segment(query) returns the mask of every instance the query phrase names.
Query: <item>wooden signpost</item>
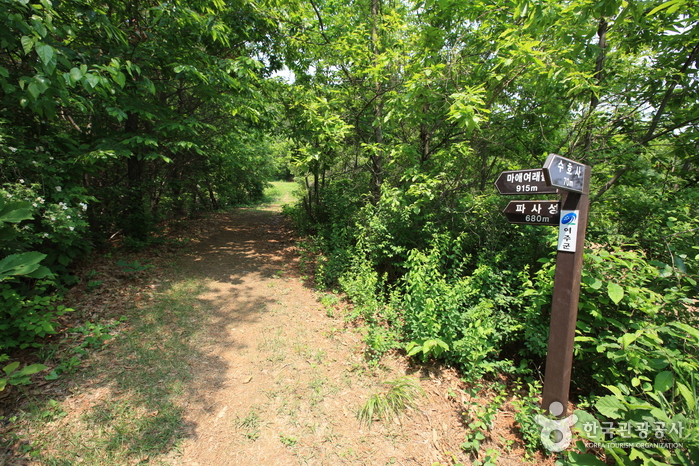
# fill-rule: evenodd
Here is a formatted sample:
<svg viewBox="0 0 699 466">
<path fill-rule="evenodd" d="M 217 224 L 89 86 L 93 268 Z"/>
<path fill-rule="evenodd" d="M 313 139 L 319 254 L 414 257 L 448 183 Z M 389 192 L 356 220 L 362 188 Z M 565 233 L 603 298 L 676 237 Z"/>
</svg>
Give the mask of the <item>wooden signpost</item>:
<svg viewBox="0 0 699 466">
<path fill-rule="evenodd" d="M 559 235 L 551 313 L 550 329 L 541 408 L 548 410 L 553 402 L 562 403 L 563 411 L 559 417 L 567 416 L 575 334 L 582 268 L 585 235 L 589 208 L 590 167 L 556 154 L 550 154 L 542 169 L 537 169 L 502 172 L 495 184 L 501 194 L 527 194 L 560 193 L 561 201 L 511 201 L 503 212 L 511 223 L 538 225 L 559 225 Z"/>
</svg>

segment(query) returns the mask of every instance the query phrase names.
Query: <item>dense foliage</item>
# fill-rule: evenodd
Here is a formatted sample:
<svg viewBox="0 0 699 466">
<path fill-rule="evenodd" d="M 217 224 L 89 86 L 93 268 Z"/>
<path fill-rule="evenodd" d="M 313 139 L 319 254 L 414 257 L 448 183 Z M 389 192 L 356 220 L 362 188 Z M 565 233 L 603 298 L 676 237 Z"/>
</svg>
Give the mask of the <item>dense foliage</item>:
<svg viewBox="0 0 699 466">
<path fill-rule="evenodd" d="M 666 2 L 499 2 L 424 1 L 413 3 L 370 0 L 347 3 L 327 0 L 288 13 L 315 23 L 315 27 L 287 29 L 290 43 L 305 52 L 290 64 L 297 77 L 288 97 L 289 133 L 296 146 L 292 160 L 307 192 L 294 216 L 313 236 L 313 249 L 324 252 L 317 265 L 316 281 L 345 291 L 355 304 L 355 315 L 367 323 L 365 338 L 373 359 L 394 348 L 425 360 L 436 358 L 456 365 L 471 379 L 502 371 L 540 376 L 546 351 L 555 254 L 555 232 L 548 228 L 508 225 L 500 212 L 507 200 L 494 194 L 493 182 L 501 170 L 541 167 L 548 153 L 558 153 L 592 166 L 592 199 L 573 378 L 575 396 L 603 396 L 595 414 L 619 421 L 649 418 L 686 421 L 685 449 L 630 452 L 610 447 L 606 454 L 630 465 L 633 461 L 687 464 L 699 454 L 697 439 L 697 303 L 699 203 L 696 145 L 698 36 L 695 5 L 681 0 Z M 567 461 L 591 464 L 592 458 L 571 453 Z"/>
<path fill-rule="evenodd" d="M 271 37 L 276 26 L 250 4 L 217 0 L 161 2 L 149 0 L 125 2 L 1 0 L 0 5 L 0 88 L 0 295 L 0 352 L 34 344 L 34 340 L 55 332 L 55 318 L 69 309 L 56 305 L 54 291 L 74 282 L 68 266 L 96 245 L 112 240 L 126 247 L 141 247 L 155 240 L 160 223 L 170 218 L 257 200 L 274 168 L 267 132 L 275 118 L 275 105 L 267 105 L 275 83 L 265 79 L 278 66 Z M 5 372 L 13 374 L 17 367 L 8 365 Z M 266 52 L 266 62 L 261 61 L 262 50 Z"/>
</svg>

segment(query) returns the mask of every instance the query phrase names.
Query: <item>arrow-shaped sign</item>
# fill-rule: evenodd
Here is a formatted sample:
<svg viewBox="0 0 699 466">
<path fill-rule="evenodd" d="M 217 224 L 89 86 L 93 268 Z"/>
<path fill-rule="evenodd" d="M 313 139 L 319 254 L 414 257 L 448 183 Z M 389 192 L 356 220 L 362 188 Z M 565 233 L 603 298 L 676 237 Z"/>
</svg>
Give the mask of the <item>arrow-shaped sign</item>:
<svg viewBox="0 0 699 466">
<path fill-rule="evenodd" d="M 556 187 L 569 191 L 587 194 L 584 190 L 584 181 L 585 171 L 590 168 L 586 165 L 561 156 L 556 154 L 550 154 L 547 159 L 543 168 L 546 178 L 546 182 L 549 186 Z"/>
<path fill-rule="evenodd" d="M 559 225 L 560 217 L 560 201 L 554 200 L 541 201 L 531 200 L 524 200 L 520 201 L 510 201 L 503 212 L 510 223 L 526 224 L 533 225 Z"/>
<path fill-rule="evenodd" d="M 558 192 L 557 188 L 546 185 L 544 171 L 541 167 L 537 169 L 533 169 L 510 171 L 503 171 L 494 183 L 500 194 L 510 195 L 523 194 L 554 194 Z"/>
</svg>

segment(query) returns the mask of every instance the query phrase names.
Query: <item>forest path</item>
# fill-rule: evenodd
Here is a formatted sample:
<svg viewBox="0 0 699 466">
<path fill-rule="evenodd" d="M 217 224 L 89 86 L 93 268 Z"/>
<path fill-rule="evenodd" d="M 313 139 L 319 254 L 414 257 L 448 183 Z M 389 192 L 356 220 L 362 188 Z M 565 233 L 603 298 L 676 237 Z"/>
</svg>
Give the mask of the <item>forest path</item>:
<svg viewBox="0 0 699 466">
<path fill-rule="evenodd" d="M 231 466 L 357 465 L 470 466 L 476 458 L 460 446 L 476 432 L 469 425 L 487 410 L 498 413 L 480 452 L 496 450 L 498 466 L 523 465 L 524 441 L 514 424 L 515 408 L 487 383 L 467 386 L 453 369 L 431 364 L 411 364 L 401 353 L 385 354 L 380 361 L 366 361 L 363 327 L 346 318 L 353 310 L 336 295 L 316 291 L 305 281 L 303 263 L 308 254 L 297 248 L 297 239 L 287 219 L 281 213 L 284 191 L 278 203 L 238 209 L 172 225 L 168 238 L 188 247 L 162 245 L 125 257 L 117 249 L 87 262 L 72 295 L 76 309 L 71 329 L 46 363 L 69 372 L 68 378 L 40 384 L 41 390 L 0 399 L 0 422 L 14 398 L 22 414 L 0 425 L 0 466 L 36 466 L 49 464 Z M 414 398 L 415 406 L 393 420 L 375 419 L 370 428 L 357 419 L 357 413 L 374 395 L 387 393 L 388 383 L 406 377 L 422 388 L 424 396 Z M 536 454 L 532 460 L 539 465 L 551 466 L 555 458 Z M 10 433 L 10 442 L 3 443 L 3 434 Z M 127 259 L 130 270 L 118 263 Z"/>
<path fill-rule="evenodd" d="M 306 464 L 329 465 L 381 465 L 385 464 L 428 465 L 442 461 L 452 465 L 452 452 L 464 459 L 457 448 L 464 437 L 456 397 L 446 397 L 445 392 L 460 393 L 458 379 L 449 370 L 438 375 L 412 372 L 401 359 L 391 360 L 380 368 L 370 368 L 364 360 L 360 332 L 346 324 L 336 307 L 321 304 L 313 291 L 304 285 L 300 277 L 292 230 L 280 213 L 280 205 L 270 205 L 264 208 L 242 209 L 213 216 L 201 230 L 205 232 L 191 254 L 181 264 L 183 273 L 206 279 L 206 291 L 197 298 L 212 310 L 200 333 L 199 352 L 202 362 L 192 361 L 195 384 L 185 405 L 184 416 L 188 432 L 177 454 L 168 459 L 174 464 L 211 466 L 216 465 L 285 465 Z M 356 412 L 372 393 L 385 390 L 384 382 L 404 375 L 411 372 L 427 392 L 427 397 L 419 401 L 419 410 L 410 412 L 399 422 L 374 422 L 371 429 L 357 420 Z"/>
</svg>

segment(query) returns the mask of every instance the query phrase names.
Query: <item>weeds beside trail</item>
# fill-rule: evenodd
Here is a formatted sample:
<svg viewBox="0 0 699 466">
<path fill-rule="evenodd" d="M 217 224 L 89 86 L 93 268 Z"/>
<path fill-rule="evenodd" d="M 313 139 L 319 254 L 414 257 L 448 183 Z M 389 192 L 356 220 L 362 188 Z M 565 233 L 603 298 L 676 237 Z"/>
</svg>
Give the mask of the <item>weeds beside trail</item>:
<svg viewBox="0 0 699 466">
<path fill-rule="evenodd" d="M 183 225 L 192 245 L 187 249 L 152 251 L 128 258 L 153 267 L 110 279 L 97 262 L 91 266 L 93 284 L 98 277 L 104 281 L 76 294 L 76 312 L 87 322 L 83 336 L 67 333 L 52 354 L 43 355 L 43 362 L 53 368 L 63 363 L 66 370 L 60 381 L 30 389 L 17 398 L 19 410 L 6 407 L 0 465 L 125 465 L 129 464 L 236 465 L 284 465 L 471 464 L 472 455 L 461 447 L 468 431 L 464 414 L 469 403 L 487 403 L 494 392 L 485 385 L 480 389 L 466 387 L 452 370 L 430 366 L 411 367 L 401 355 L 387 356 L 378 364 L 365 362 L 361 330 L 345 322 L 342 300 L 312 290 L 300 280 L 292 230 L 279 213 L 279 201 L 251 208 L 244 208 Z M 521 464 L 526 445 L 512 428 L 513 404 L 501 396 L 483 441 L 497 451 L 499 465 Z M 382 417 L 366 408 L 372 399 L 390 400 L 384 392 L 396 380 L 409 389 L 401 391 L 401 407 Z M 289 184 L 277 184 L 272 193 L 289 198 Z M 77 362 L 69 368 L 65 365 L 75 357 Z"/>
</svg>

